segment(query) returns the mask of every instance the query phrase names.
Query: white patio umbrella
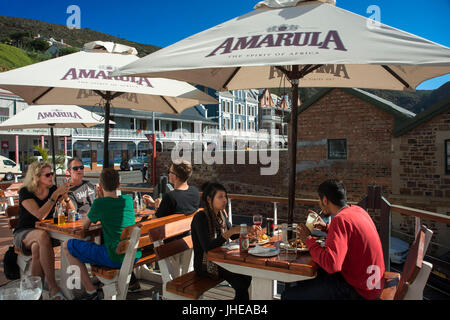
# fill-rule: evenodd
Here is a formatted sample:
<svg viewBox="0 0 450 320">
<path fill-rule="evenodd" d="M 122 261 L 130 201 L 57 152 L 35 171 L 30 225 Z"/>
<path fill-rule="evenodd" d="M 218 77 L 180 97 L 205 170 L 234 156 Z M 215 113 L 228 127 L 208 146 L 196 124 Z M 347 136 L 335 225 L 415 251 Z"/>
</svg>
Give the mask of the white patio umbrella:
<svg viewBox="0 0 450 320">
<path fill-rule="evenodd" d="M 53 169 L 56 173 L 56 158 L 55 147 L 54 128 L 86 128 L 104 124 L 104 118 L 101 116 L 86 110 L 76 105 L 37 105 L 33 106 L 30 106 L 0 124 L 0 130 L 39 128 L 50 128 L 52 147 Z M 115 123 L 110 120 L 111 125 Z"/>
<path fill-rule="evenodd" d="M 288 221 L 292 223 L 295 196 L 298 87 L 349 87 L 400 90 L 413 90 L 424 81 L 450 72 L 450 49 L 430 41 L 383 24 L 375 26 L 366 18 L 335 6 L 335 1 L 283 0 L 267 0 L 257 4 L 255 10 L 180 41 L 121 68 L 112 75 L 131 76 L 158 76 L 186 81 L 221 90 L 281 87 L 283 76 L 288 79 L 292 88 L 292 106 L 289 143 L 289 198 Z"/>
<path fill-rule="evenodd" d="M 110 74 L 118 68 L 139 59 L 134 48 L 116 44 L 97 41 L 86 44 L 83 51 L 53 59 L 5 72 L 0 73 L 0 87 L 8 90 L 20 96 L 29 104 L 69 104 L 86 106 L 105 105 L 104 160 L 104 168 L 109 166 L 109 154 L 108 150 L 110 111 L 112 101 L 115 107 L 144 110 L 175 114 L 181 113 L 184 109 L 200 104 L 214 104 L 218 101 L 187 83 L 170 79 L 120 76 L 114 77 Z"/>
</svg>

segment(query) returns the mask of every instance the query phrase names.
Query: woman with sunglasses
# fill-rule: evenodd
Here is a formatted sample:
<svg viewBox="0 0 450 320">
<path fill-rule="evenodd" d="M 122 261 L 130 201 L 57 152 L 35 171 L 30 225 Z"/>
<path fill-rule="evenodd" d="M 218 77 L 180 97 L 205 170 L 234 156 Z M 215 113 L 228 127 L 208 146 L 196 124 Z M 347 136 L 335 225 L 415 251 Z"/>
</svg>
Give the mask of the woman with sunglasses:
<svg viewBox="0 0 450 320">
<path fill-rule="evenodd" d="M 67 204 L 66 208 L 69 210 L 73 209 L 74 210 L 81 214 L 87 214 L 89 211 L 93 202 L 96 198 L 96 187 L 90 182 L 86 180 L 83 180 L 84 176 L 84 165 L 80 159 L 75 157 L 70 160 L 68 164 L 69 171 L 70 175 L 70 180 L 71 188 L 67 198 L 65 200 Z"/>
<path fill-rule="evenodd" d="M 65 298 L 60 291 L 55 279 L 54 261 L 55 261 L 51 239 L 45 230 L 35 229 L 35 223 L 40 220 L 51 219 L 53 214 L 56 202 L 60 201 L 65 197 L 61 197 L 68 192 L 70 185 L 66 183 L 59 186 L 54 185 L 53 174 L 51 165 L 47 162 L 34 162 L 29 167 L 26 174 L 23 185 L 19 191 L 19 220 L 14 232 L 14 246 L 22 251 L 24 254 L 32 256 L 31 271 L 32 276 L 40 276 L 44 283 L 44 276 L 47 280 L 50 293 L 51 300 L 64 300 Z"/>
</svg>

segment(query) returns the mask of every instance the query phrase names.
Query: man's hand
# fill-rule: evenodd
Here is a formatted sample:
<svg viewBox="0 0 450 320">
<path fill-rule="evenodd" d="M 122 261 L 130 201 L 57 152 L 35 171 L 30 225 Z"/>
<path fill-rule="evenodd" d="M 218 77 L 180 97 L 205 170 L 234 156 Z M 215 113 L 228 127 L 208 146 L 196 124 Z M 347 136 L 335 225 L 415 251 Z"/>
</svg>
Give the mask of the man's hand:
<svg viewBox="0 0 450 320">
<path fill-rule="evenodd" d="M 96 197 L 98 198 L 100 198 L 104 197 L 103 189 L 99 183 L 96 187 Z"/>
<path fill-rule="evenodd" d="M 314 228 L 318 228 L 317 229 L 322 231 L 326 231 L 327 225 L 320 216 L 319 216 L 316 222 L 313 224 Z"/>
<path fill-rule="evenodd" d="M 155 200 L 149 195 L 143 195 L 142 198 L 146 204 L 150 207 L 156 206 L 155 205 Z"/>
<path fill-rule="evenodd" d="M 154 202 L 155 209 L 158 209 L 160 206 L 162 200 L 161 198 L 157 198 Z"/>
</svg>

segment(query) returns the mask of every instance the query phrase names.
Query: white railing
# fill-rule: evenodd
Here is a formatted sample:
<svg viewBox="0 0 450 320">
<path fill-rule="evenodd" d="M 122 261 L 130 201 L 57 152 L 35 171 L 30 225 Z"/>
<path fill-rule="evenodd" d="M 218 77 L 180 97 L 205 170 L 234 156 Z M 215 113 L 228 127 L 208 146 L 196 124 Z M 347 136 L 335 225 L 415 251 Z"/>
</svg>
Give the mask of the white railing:
<svg viewBox="0 0 450 320">
<path fill-rule="evenodd" d="M 279 135 L 272 135 L 266 132 L 238 131 L 240 130 L 230 130 L 228 131 L 222 131 L 215 133 L 195 133 L 175 131 L 173 132 L 163 132 L 159 131 L 155 132 L 157 141 L 166 142 L 178 142 L 182 141 L 187 142 L 201 141 L 206 142 L 218 142 L 221 136 L 226 139 L 231 137 L 235 139 L 242 139 L 260 141 L 269 141 L 272 139 L 275 141 L 287 141 L 287 136 Z M 147 141 L 146 134 L 152 134 L 153 131 L 136 130 L 126 129 L 112 129 L 109 134 L 110 138 Z M 81 129 L 72 129 L 72 138 L 76 139 L 83 138 L 103 138 L 104 134 L 104 128 L 81 128 Z"/>
</svg>

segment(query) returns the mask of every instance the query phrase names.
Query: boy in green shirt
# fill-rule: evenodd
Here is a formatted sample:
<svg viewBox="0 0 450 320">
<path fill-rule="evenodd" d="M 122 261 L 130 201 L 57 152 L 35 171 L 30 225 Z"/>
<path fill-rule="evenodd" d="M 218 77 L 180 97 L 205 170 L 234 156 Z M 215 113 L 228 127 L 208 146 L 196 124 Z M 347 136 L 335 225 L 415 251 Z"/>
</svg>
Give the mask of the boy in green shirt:
<svg viewBox="0 0 450 320">
<path fill-rule="evenodd" d="M 87 229 L 93 223 L 101 222 L 104 241 L 104 245 L 98 245 L 93 242 L 73 239 L 64 242 L 63 247 L 67 255 L 70 264 L 78 266 L 80 269 L 81 282 L 86 290 L 80 299 L 85 300 L 99 300 L 101 291 L 91 281 L 85 263 L 93 264 L 118 269 L 120 268 L 124 258 L 124 254 L 120 255 L 116 253 L 117 244 L 121 241 L 120 237 L 123 229 L 128 226 L 135 224 L 135 215 L 132 198 L 128 195 L 117 196 L 116 191 L 120 184 L 120 178 L 118 172 L 112 168 L 103 169 L 100 177 L 99 198 L 95 199 L 88 214 L 88 216 L 83 222 L 83 228 Z M 142 254 L 139 249 L 136 254 L 136 260 L 140 258 Z"/>
</svg>

